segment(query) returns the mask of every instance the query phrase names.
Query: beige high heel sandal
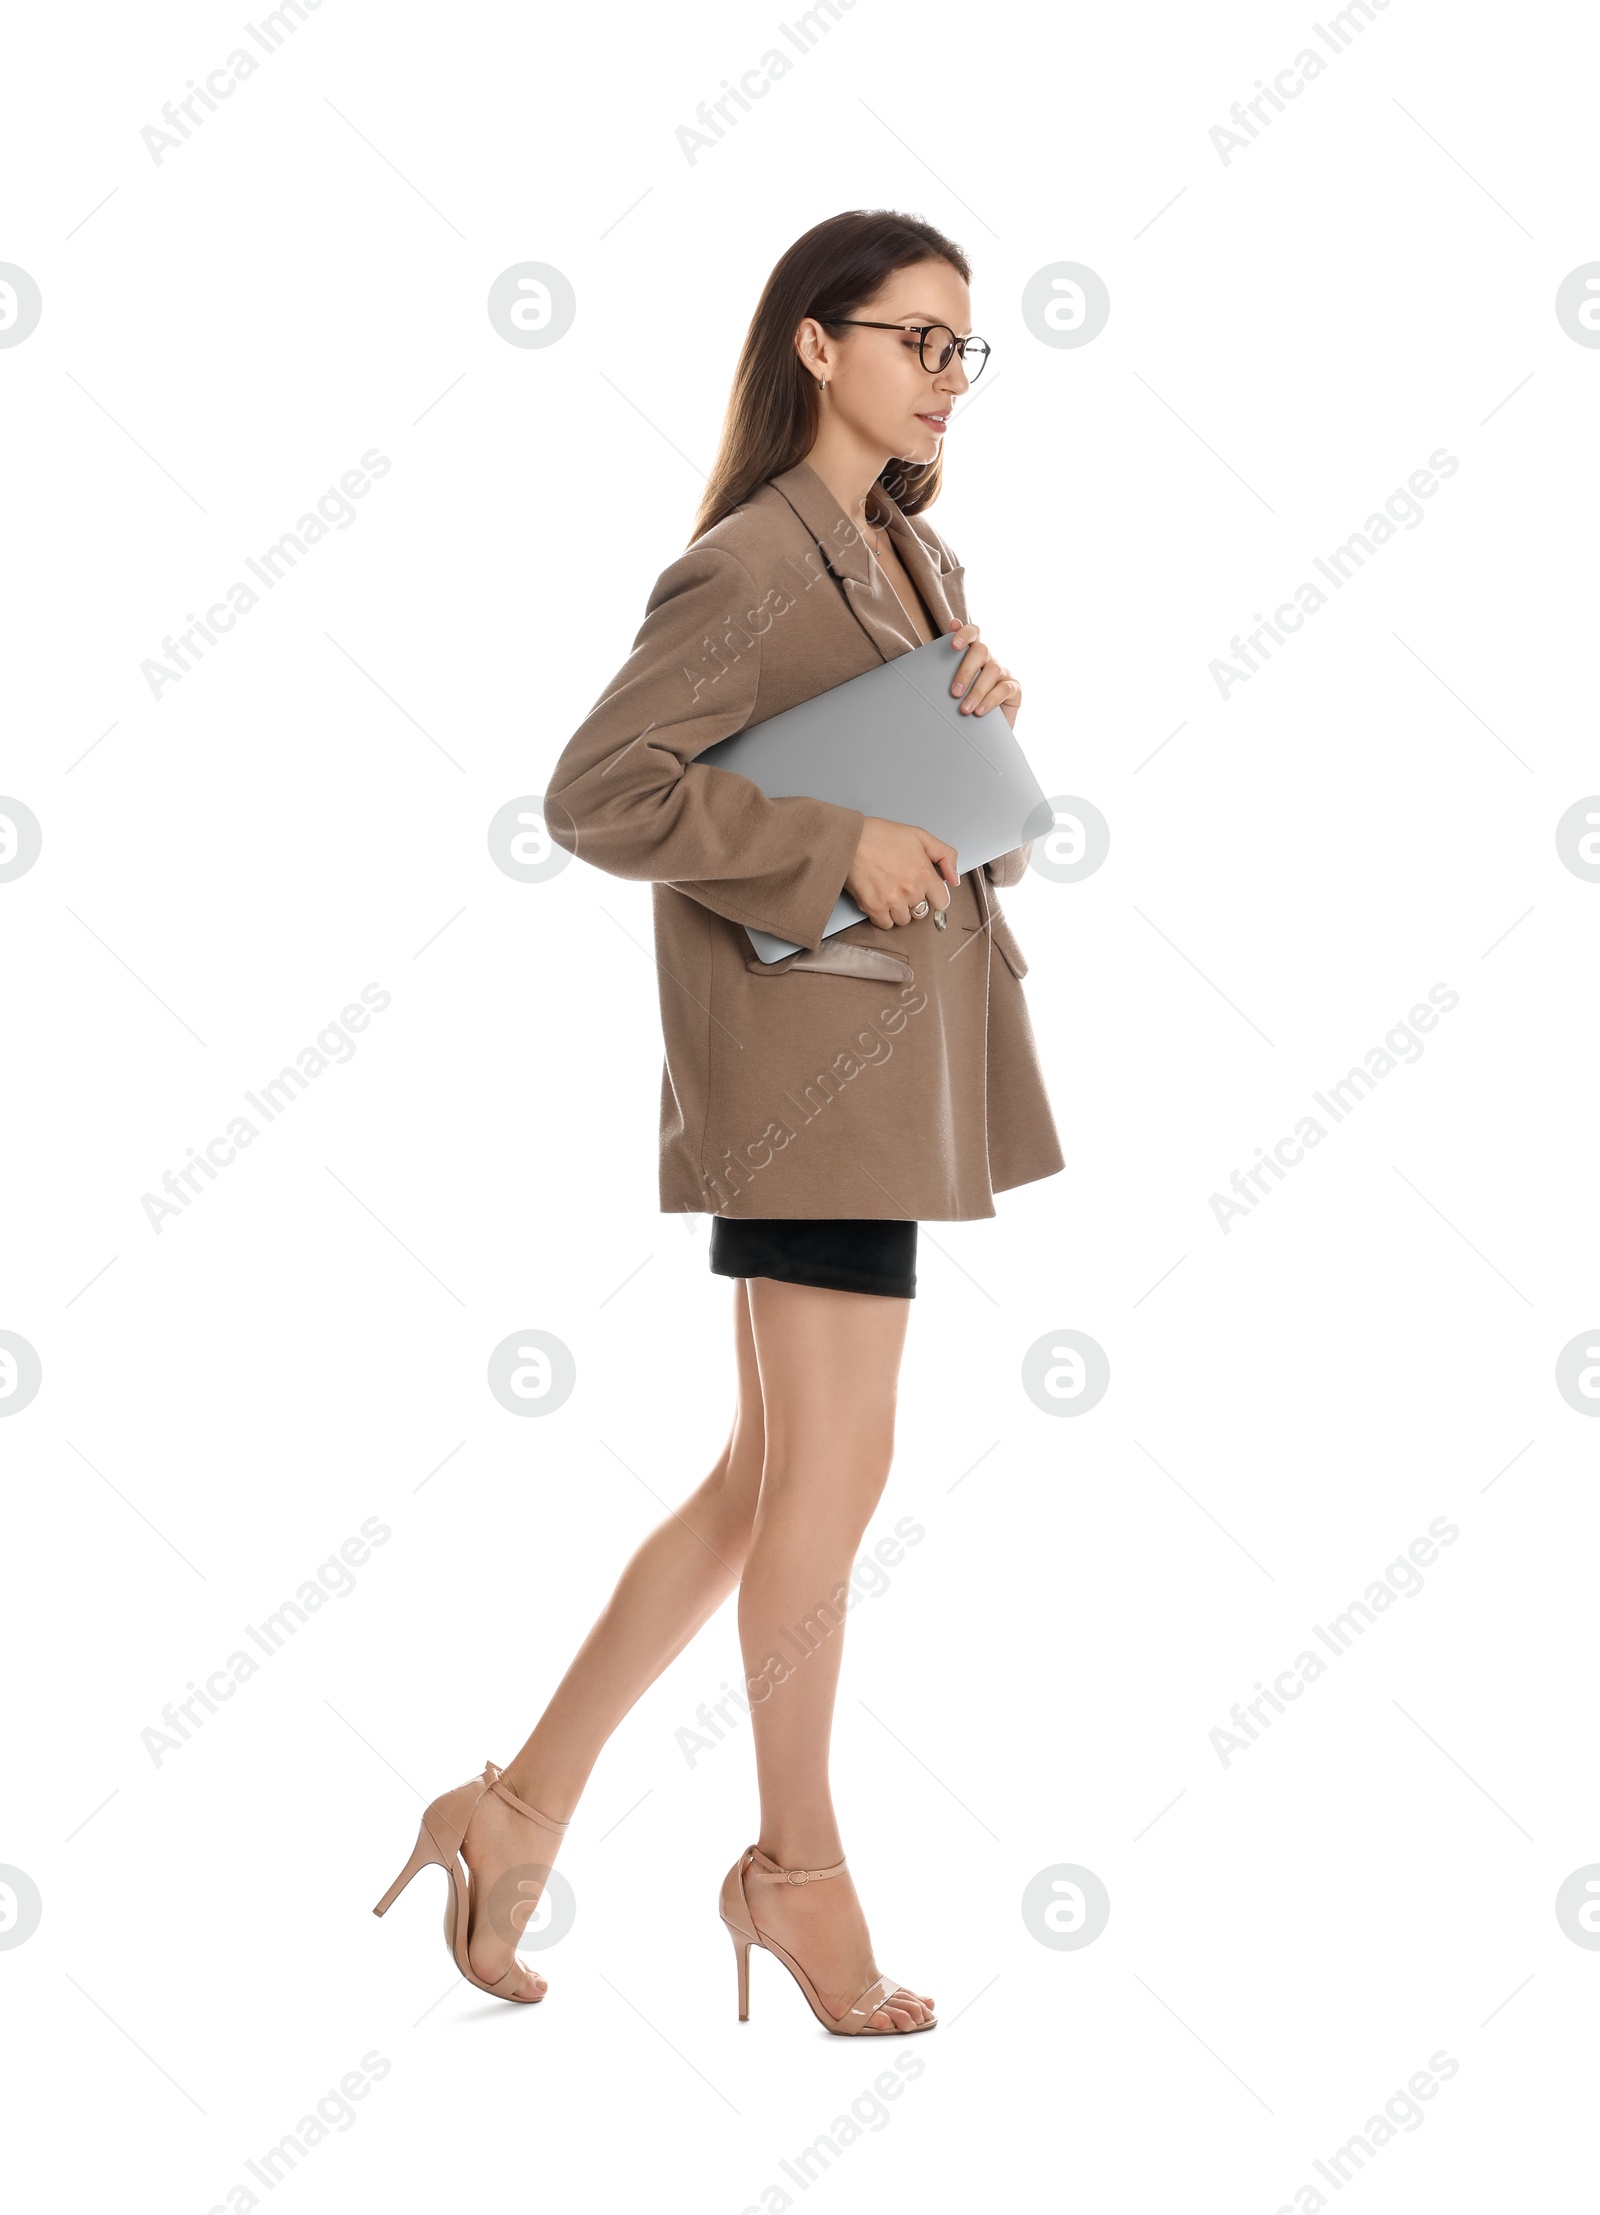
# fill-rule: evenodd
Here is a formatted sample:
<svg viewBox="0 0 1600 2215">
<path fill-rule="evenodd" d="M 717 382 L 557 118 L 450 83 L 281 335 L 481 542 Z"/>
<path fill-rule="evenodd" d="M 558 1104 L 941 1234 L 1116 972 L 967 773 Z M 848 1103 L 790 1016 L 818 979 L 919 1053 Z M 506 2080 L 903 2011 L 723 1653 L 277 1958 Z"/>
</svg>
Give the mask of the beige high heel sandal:
<svg viewBox="0 0 1600 2215">
<path fill-rule="evenodd" d="M 822 1869 L 785 1869 L 752 1844 L 736 1862 L 722 1883 L 719 1912 L 734 1944 L 738 1968 L 739 2021 L 749 2020 L 749 1948 L 755 1944 L 773 1953 L 791 1973 L 817 2018 L 831 2034 L 842 2035 L 906 2035 L 937 2027 L 936 2015 L 903 2031 L 887 2027 L 869 2031 L 870 2017 L 888 2001 L 921 1998 L 887 1977 L 879 1976 L 848 2008 L 843 2017 L 835 2018 L 826 2008 L 806 1971 L 775 1938 L 758 1930 L 744 1885 L 748 1876 L 798 1885 L 833 1877 L 845 1871 L 846 1860 Z"/>
<path fill-rule="evenodd" d="M 504 1782 L 500 1768 L 488 1761 L 482 1777 L 472 1779 L 432 1801 L 423 1812 L 416 1845 L 406 1866 L 372 1911 L 381 1918 L 421 1868 L 435 1863 L 444 1868 L 449 1879 L 444 1916 L 444 1938 L 461 1976 L 480 1989 L 507 2000 L 513 2000 L 532 1971 L 517 1958 L 499 1979 L 488 1983 L 472 1970 L 469 1955 L 474 1889 L 472 1873 L 462 1859 L 461 1848 L 473 1811 L 486 1792 L 491 1792 L 560 1838 L 571 1821 L 555 1821 L 516 1796 Z"/>
</svg>

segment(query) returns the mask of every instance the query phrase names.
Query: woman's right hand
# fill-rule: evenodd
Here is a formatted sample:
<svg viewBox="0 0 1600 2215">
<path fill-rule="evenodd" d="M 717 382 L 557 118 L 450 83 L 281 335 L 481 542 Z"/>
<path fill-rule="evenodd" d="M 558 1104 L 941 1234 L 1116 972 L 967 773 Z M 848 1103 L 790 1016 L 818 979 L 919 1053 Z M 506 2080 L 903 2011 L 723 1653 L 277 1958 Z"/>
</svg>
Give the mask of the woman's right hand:
<svg viewBox="0 0 1600 2215">
<path fill-rule="evenodd" d="M 844 889 L 879 928 L 910 924 L 914 907 L 925 900 L 934 912 L 948 907 L 952 888 L 959 884 L 955 848 L 917 826 L 868 815 L 865 820 Z"/>
</svg>

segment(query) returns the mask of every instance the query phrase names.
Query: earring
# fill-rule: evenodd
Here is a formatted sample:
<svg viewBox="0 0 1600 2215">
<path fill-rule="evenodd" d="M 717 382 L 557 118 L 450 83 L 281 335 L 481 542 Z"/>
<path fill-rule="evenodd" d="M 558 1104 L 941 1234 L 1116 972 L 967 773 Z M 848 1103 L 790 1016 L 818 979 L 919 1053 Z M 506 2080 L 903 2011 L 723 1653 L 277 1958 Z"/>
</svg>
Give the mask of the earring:
<svg viewBox="0 0 1600 2215">
<path fill-rule="evenodd" d="M 825 378 L 821 378 L 819 382 L 820 389 L 826 389 L 828 380 Z"/>
</svg>

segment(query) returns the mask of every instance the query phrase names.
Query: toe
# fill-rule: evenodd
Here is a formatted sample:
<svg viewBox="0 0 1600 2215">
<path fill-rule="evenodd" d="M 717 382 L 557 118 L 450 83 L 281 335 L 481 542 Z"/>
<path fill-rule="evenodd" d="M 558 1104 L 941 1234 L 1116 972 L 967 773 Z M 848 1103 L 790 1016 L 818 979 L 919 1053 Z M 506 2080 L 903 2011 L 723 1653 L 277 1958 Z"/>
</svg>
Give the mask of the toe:
<svg viewBox="0 0 1600 2215">
<path fill-rule="evenodd" d="M 897 2018 L 896 2027 L 902 2029 L 917 2029 L 931 2021 L 933 2012 L 931 2002 L 907 1991 L 896 1995 L 891 2006 L 886 2010 Z"/>
</svg>

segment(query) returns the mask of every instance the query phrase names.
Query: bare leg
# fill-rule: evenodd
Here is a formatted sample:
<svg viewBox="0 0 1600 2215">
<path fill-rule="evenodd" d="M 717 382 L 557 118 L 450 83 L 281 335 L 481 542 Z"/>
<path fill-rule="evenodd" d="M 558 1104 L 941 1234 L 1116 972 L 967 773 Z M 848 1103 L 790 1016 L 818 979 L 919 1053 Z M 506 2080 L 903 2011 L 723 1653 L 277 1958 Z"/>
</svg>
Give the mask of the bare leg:
<svg viewBox="0 0 1600 2215">
<path fill-rule="evenodd" d="M 524 1746 L 504 1772 L 505 1782 L 520 1798 L 558 1821 L 571 1816 L 599 1753 L 623 1717 L 737 1585 L 748 1551 L 764 1462 L 764 1421 L 745 1279 L 733 1285 L 737 1367 L 737 1406 L 730 1437 L 715 1467 L 698 1489 L 639 1546 Z M 486 1897 L 505 1871 L 523 1865 L 532 1873 L 548 1869 L 558 1841 L 493 1794 L 483 1796 L 462 1845 L 479 1897 Z M 510 1966 L 523 1916 L 519 1906 L 511 1928 L 473 1925 L 468 1952 L 475 1972 L 491 1982 Z M 531 1972 L 518 1999 L 541 1998 L 546 1981 Z M 539 1893 L 524 1893 L 531 1914 Z"/>
<path fill-rule="evenodd" d="M 829 1740 L 844 1635 L 842 1609 L 857 1548 L 884 1487 L 892 1458 L 898 1373 L 909 1316 L 909 1301 L 757 1279 L 747 1279 L 766 1434 L 764 1479 L 740 1592 L 739 1623 L 754 1732 L 762 1817 L 759 1848 L 787 1867 L 827 1867 L 844 1856 L 829 1783 Z M 760 1920 L 807 1969 L 830 2011 L 840 2017 L 876 1975 L 870 1937 L 849 1870 L 815 1886 L 761 1885 Z M 932 2002 L 921 1997 L 877 2010 L 869 2027 L 908 2029 L 932 2012 Z"/>
</svg>

